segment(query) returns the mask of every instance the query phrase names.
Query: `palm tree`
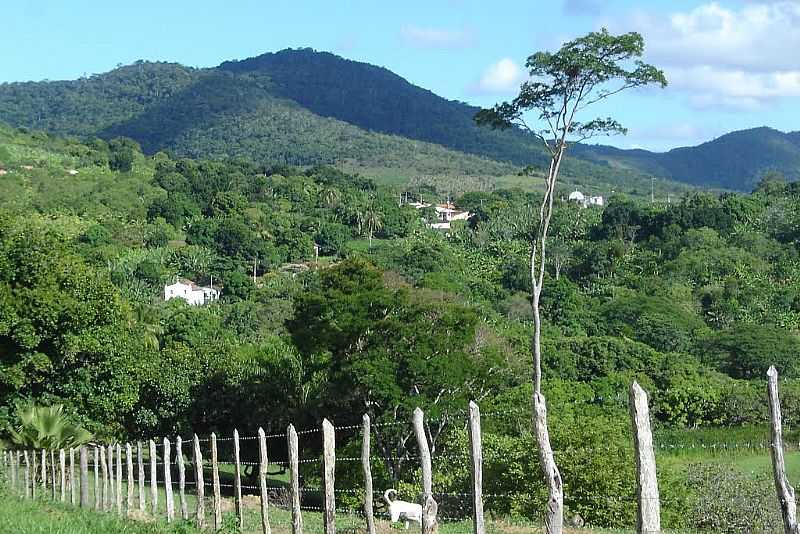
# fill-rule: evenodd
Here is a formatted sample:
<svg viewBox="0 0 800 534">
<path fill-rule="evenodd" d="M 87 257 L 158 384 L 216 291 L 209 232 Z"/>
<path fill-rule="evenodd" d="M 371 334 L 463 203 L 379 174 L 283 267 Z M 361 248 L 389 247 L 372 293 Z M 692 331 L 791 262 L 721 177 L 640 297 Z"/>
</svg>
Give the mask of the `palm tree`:
<svg viewBox="0 0 800 534">
<path fill-rule="evenodd" d="M 135 320 L 142 328 L 144 337 L 143 340 L 146 348 L 156 351 L 160 348 L 160 339 L 164 332 L 161 309 L 148 303 L 140 303 L 134 307 L 134 316 Z"/>
<path fill-rule="evenodd" d="M 15 428 L 11 427 L 8 429 L 12 443 L 22 448 L 31 449 L 60 449 L 80 446 L 92 440 L 93 436 L 89 431 L 71 421 L 65 413 L 63 405 L 40 406 L 28 401 L 28 403 L 17 405 L 17 414 L 20 424 Z"/>
<path fill-rule="evenodd" d="M 338 203 L 341 197 L 341 194 L 338 189 L 332 187 L 328 187 L 322 191 L 322 200 L 326 207 L 331 208 L 335 207 Z"/>
<path fill-rule="evenodd" d="M 364 214 L 364 222 L 366 225 L 368 231 L 369 243 L 369 248 L 371 248 L 373 235 L 374 232 L 383 228 L 382 214 L 375 210 L 373 206 L 370 206 Z"/>
</svg>

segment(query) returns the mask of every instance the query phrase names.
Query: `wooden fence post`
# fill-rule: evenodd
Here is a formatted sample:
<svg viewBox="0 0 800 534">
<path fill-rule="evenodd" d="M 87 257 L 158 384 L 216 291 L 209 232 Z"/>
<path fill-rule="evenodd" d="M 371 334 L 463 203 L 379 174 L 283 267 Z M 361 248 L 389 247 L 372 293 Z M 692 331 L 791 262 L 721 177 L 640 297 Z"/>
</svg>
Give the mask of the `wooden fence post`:
<svg viewBox="0 0 800 534">
<path fill-rule="evenodd" d="M 107 495 L 106 508 L 107 511 L 112 511 L 116 500 L 115 468 L 114 461 L 114 450 L 113 445 L 109 444 L 106 448 L 108 469 L 109 491 Z"/>
<path fill-rule="evenodd" d="M 31 498 L 36 498 L 36 490 L 37 482 L 36 484 L 37 472 L 37 452 L 34 448 L 31 452 L 32 469 L 31 472 Z"/>
<path fill-rule="evenodd" d="M 336 534 L 335 521 L 335 431 L 333 426 L 328 419 L 323 419 L 322 425 L 323 441 L 323 473 L 322 473 L 324 492 L 323 517 L 324 534 Z"/>
<path fill-rule="evenodd" d="M 131 443 L 126 443 L 125 447 L 126 453 L 126 473 L 127 477 L 126 498 L 126 509 L 128 514 L 130 514 L 134 506 L 134 474 L 133 453 Z"/>
<path fill-rule="evenodd" d="M 24 476 L 25 492 L 25 496 L 26 498 L 31 496 L 30 478 L 30 463 L 29 454 L 27 450 L 23 451 L 25 468 Z"/>
<path fill-rule="evenodd" d="M 93 446 L 94 458 L 93 466 L 94 476 L 94 490 L 95 510 L 101 510 L 102 490 L 100 479 L 100 469 L 103 463 L 100 461 L 99 446 Z"/>
<path fill-rule="evenodd" d="M 14 493 L 16 493 L 17 490 L 18 478 L 20 451 L 12 451 L 11 476 L 11 486 Z"/>
<path fill-rule="evenodd" d="M 234 468 L 234 501 L 235 511 L 237 518 L 237 522 L 239 530 L 243 529 L 242 491 L 241 486 L 241 471 L 239 434 L 237 429 L 234 429 L 233 436 Z"/>
<path fill-rule="evenodd" d="M 214 527 L 215 530 L 219 530 L 222 526 L 221 497 L 218 461 L 217 441 L 215 433 L 212 433 L 210 437 L 211 450 L 212 472 L 213 499 Z"/>
<path fill-rule="evenodd" d="M 195 516 L 197 528 L 201 531 L 205 526 L 205 512 L 204 491 L 205 487 L 204 483 L 203 462 L 198 436 L 194 433 L 193 440 L 193 459 L 195 474 L 196 500 L 196 505 Z"/>
<path fill-rule="evenodd" d="M 782 433 L 782 420 L 780 402 L 778 392 L 778 373 L 775 367 L 771 366 L 767 372 L 771 435 L 771 453 L 776 491 L 783 520 L 785 534 L 800 534 L 800 528 L 797 522 L 795 492 L 786 475 Z"/>
<path fill-rule="evenodd" d="M 165 492 L 166 510 L 166 516 L 168 524 L 174 520 L 174 498 L 171 477 L 171 445 L 170 441 L 167 437 L 163 437 L 163 467 Z"/>
<path fill-rule="evenodd" d="M 182 445 L 182 439 L 179 435 L 176 439 L 176 457 L 178 466 L 179 484 L 179 496 L 181 517 L 184 521 L 188 519 L 188 511 L 185 490 L 186 481 L 185 472 L 185 466 Z"/>
<path fill-rule="evenodd" d="M 66 487 L 67 483 L 66 472 L 66 453 L 64 449 L 60 449 L 59 452 L 60 484 L 60 502 L 66 502 Z"/>
<path fill-rule="evenodd" d="M 423 495 L 422 534 L 434 534 L 438 533 L 438 527 L 437 518 L 438 506 L 432 495 L 432 469 L 430 452 L 424 427 L 424 416 L 423 411 L 419 408 L 415 408 L 413 415 L 413 423 L 416 439 L 418 444 L 420 460 L 422 471 Z"/>
<path fill-rule="evenodd" d="M 482 442 L 480 410 L 477 404 L 471 401 L 469 404 L 469 432 L 471 459 L 471 471 L 473 507 L 473 530 L 474 534 L 486 534 L 484 518 L 482 490 Z"/>
<path fill-rule="evenodd" d="M 137 461 L 138 475 L 137 479 L 138 485 L 138 499 L 139 497 L 138 506 L 140 511 L 144 512 L 146 508 L 145 475 L 145 470 L 143 456 L 143 447 L 141 441 L 137 441 Z"/>
<path fill-rule="evenodd" d="M 123 478 L 122 463 L 122 451 L 121 444 L 117 443 L 116 448 L 116 507 L 118 515 L 122 515 L 123 512 L 122 503 L 123 498 L 122 493 L 122 482 Z"/>
<path fill-rule="evenodd" d="M 108 485 L 108 473 L 107 458 L 105 446 L 99 446 L 100 457 L 100 461 L 102 481 L 101 508 L 103 511 L 107 510 L 108 494 L 109 496 Z"/>
<path fill-rule="evenodd" d="M 259 442 L 259 476 L 260 494 L 261 514 L 262 534 L 271 534 L 271 529 L 269 521 L 268 506 L 269 500 L 267 482 L 268 460 L 265 431 L 260 426 L 258 430 Z"/>
<path fill-rule="evenodd" d="M 370 456 L 371 422 L 368 414 L 364 414 L 362 418 L 362 444 L 361 459 L 364 478 L 365 491 L 364 502 L 364 510 L 367 526 L 367 534 L 376 534 L 373 505 L 373 482 L 371 472 Z"/>
<path fill-rule="evenodd" d="M 152 515 L 157 517 L 158 507 L 157 469 L 157 455 L 155 442 L 151 439 L 148 444 L 149 445 L 150 477 L 150 494 Z"/>
<path fill-rule="evenodd" d="M 49 452 L 50 456 L 50 462 L 51 496 L 52 500 L 56 501 L 58 495 L 57 484 L 57 470 L 55 450 L 51 448 Z"/>
<path fill-rule="evenodd" d="M 298 437 L 295 429 L 293 425 L 289 424 L 287 428 L 287 435 L 290 491 L 292 518 L 292 534 L 302 534 L 303 528 L 300 504 L 299 473 L 299 464 Z"/>
<path fill-rule="evenodd" d="M 89 488 L 88 479 L 88 451 L 86 446 L 81 446 L 79 450 L 79 460 L 80 482 L 80 508 L 88 508 L 89 504 L 89 496 L 88 492 Z"/>
<path fill-rule="evenodd" d="M 47 453 L 45 449 L 41 449 L 41 479 L 42 497 L 44 498 L 46 497 L 47 483 Z"/>
<path fill-rule="evenodd" d="M 76 503 L 77 499 L 76 492 L 77 494 L 77 489 L 75 477 L 75 449 L 70 447 L 69 452 L 69 480 L 70 502 L 74 506 Z"/>
<path fill-rule="evenodd" d="M 649 415 L 648 396 L 635 380 L 630 387 L 630 410 L 634 439 L 637 480 L 637 497 L 638 501 L 637 524 L 637 534 L 656 534 L 660 532 L 660 505 L 658 485 L 656 473 L 656 464 Z"/>
</svg>

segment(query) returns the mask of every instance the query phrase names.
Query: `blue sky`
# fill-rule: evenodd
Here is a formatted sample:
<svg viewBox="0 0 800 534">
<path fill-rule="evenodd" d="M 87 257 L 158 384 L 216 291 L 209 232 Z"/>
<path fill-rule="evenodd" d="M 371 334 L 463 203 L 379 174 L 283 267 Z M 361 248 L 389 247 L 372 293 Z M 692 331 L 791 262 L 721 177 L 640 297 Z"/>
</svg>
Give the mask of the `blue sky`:
<svg viewBox="0 0 800 534">
<path fill-rule="evenodd" d="M 631 130 L 628 136 L 606 140 L 612 145 L 660 150 L 706 141 L 730 130 L 766 125 L 786 131 L 800 129 L 800 0 L 663 1 L 599 0 L 509 0 L 497 1 L 441 0 L 390 2 L 363 0 L 317 1 L 220 0 L 109 2 L 82 0 L 17 0 L 3 5 L 0 43 L 0 82 L 67 79 L 103 72 L 138 59 L 174 61 L 197 67 L 213 66 L 226 59 L 239 59 L 291 47 L 311 47 L 387 67 L 414 83 L 446 97 L 485 106 L 512 97 L 524 73 L 521 67 L 528 55 L 537 50 L 555 48 L 563 41 L 604 26 L 615 32 L 639 30 L 647 42 L 646 59 L 665 69 L 671 84 L 667 90 L 647 90 L 615 98 L 596 111 L 600 115 L 612 114 Z"/>
</svg>

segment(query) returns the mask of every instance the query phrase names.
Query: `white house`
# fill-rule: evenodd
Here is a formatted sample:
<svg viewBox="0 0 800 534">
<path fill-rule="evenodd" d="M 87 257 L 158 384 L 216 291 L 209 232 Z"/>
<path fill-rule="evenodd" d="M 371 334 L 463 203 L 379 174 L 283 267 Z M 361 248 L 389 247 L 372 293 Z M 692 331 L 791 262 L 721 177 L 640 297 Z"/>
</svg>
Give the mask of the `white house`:
<svg viewBox="0 0 800 534">
<path fill-rule="evenodd" d="M 576 190 L 569 194 L 568 199 L 570 201 L 574 201 L 574 202 L 583 204 L 585 201 L 585 195 L 580 191 Z"/>
<path fill-rule="evenodd" d="M 190 280 L 184 279 L 177 279 L 175 283 L 164 287 L 164 300 L 167 301 L 176 298 L 180 298 L 186 301 L 191 305 L 204 305 L 219 299 L 221 292 L 219 288 L 214 288 L 212 283 L 210 287 L 199 286 Z"/>
<path fill-rule="evenodd" d="M 429 224 L 430 228 L 449 230 L 451 226 L 451 221 L 468 220 L 472 215 L 470 212 L 456 209 L 453 204 L 441 204 L 434 207 L 437 214 L 437 221 Z"/>
<path fill-rule="evenodd" d="M 576 190 L 569 194 L 568 199 L 569 201 L 574 202 L 584 207 L 593 206 L 604 206 L 604 198 L 601 196 L 588 196 L 584 195 L 581 191 Z"/>
</svg>

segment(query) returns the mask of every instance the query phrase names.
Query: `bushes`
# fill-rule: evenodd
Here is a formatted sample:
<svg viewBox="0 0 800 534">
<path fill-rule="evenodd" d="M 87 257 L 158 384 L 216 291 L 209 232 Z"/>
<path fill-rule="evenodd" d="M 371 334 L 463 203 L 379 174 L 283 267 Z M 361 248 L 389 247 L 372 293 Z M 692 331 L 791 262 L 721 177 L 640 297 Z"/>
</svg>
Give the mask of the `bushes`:
<svg viewBox="0 0 800 534">
<path fill-rule="evenodd" d="M 781 519 L 771 480 L 765 475 L 746 475 L 725 466 L 696 464 L 688 467 L 689 484 L 695 497 L 694 505 L 689 509 L 689 519 L 691 526 L 700 529 L 723 533 L 762 532 L 778 532 L 782 530 Z"/>
</svg>

